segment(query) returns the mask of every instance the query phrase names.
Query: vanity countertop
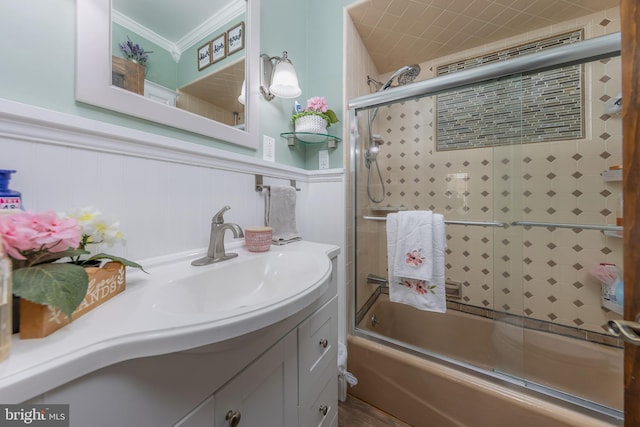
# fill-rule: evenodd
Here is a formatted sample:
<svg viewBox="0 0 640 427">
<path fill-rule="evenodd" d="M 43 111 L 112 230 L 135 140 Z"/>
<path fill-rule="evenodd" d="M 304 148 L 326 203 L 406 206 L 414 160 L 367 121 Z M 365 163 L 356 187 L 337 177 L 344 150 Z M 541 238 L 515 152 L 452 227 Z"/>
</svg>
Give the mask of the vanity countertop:
<svg viewBox="0 0 640 427">
<path fill-rule="evenodd" d="M 208 266 L 192 267 L 190 261 L 203 256 L 204 251 L 193 251 L 140 261 L 149 275 L 137 270 L 127 270 L 127 290 L 45 338 L 20 340 L 17 334 L 13 337 L 12 346 L 8 359 L 0 363 L 0 401 L 5 404 L 21 402 L 81 376 L 106 366 L 129 359 L 171 353 L 220 342 L 243 335 L 278 322 L 306 308 L 323 295 L 328 288 L 332 270 L 331 258 L 339 253 L 338 246 L 302 241 L 280 246 L 272 246 L 268 253 L 252 253 L 247 251 L 241 239 L 227 243 L 228 251 L 239 253 L 237 258 Z M 309 275 L 292 270 L 298 284 L 284 299 L 271 301 L 266 305 L 250 307 L 240 306 L 234 309 L 205 311 L 163 310 L 156 297 L 160 289 L 168 289 L 172 286 L 185 286 L 190 276 L 202 275 L 209 271 L 214 279 L 218 270 L 257 261 L 266 254 L 279 257 L 296 256 L 301 253 L 313 257 L 315 267 Z M 211 286 L 235 286 L 226 280 L 222 284 L 213 280 Z M 288 271 L 279 271 L 282 277 L 286 277 Z"/>
</svg>

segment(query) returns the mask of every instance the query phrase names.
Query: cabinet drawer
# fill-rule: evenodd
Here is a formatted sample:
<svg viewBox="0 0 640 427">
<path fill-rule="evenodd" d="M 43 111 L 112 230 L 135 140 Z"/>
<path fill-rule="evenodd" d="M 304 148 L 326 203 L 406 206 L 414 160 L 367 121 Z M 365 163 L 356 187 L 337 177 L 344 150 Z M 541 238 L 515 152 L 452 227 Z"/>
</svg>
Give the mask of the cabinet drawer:
<svg viewBox="0 0 640 427">
<path fill-rule="evenodd" d="M 299 326 L 298 331 L 299 370 L 300 404 L 307 403 L 309 399 L 317 395 L 317 388 L 319 384 L 324 384 L 323 371 L 330 366 L 333 373 L 337 373 L 337 297 L 335 297 L 326 304 Z"/>
<path fill-rule="evenodd" d="M 337 376 L 337 372 L 334 367 L 337 363 L 337 358 L 331 358 L 332 365 L 323 370 L 321 375 L 322 381 L 317 384 L 321 387 L 315 398 L 310 404 L 301 405 L 299 411 L 299 427 L 328 427 L 332 426 L 337 418 L 338 402 L 337 396 L 338 392 Z"/>
</svg>

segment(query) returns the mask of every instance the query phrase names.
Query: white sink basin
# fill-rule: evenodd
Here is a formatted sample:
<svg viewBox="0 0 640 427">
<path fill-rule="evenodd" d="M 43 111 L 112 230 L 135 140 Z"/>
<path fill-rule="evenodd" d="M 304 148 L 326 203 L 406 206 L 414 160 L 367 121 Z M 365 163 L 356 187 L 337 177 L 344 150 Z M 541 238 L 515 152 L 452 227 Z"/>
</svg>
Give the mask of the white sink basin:
<svg viewBox="0 0 640 427">
<path fill-rule="evenodd" d="M 273 245 L 269 253 L 248 253 L 241 239 L 227 245 L 227 251 L 240 254 L 237 258 L 211 265 L 196 267 L 190 265 L 191 261 L 205 255 L 200 251 L 179 253 L 141 261 L 149 275 L 136 270 L 126 272 L 128 289 L 60 330 L 41 340 L 20 340 L 15 336 L 12 342 L 11 356 L 0 365 L 0 402 L 19 403 L 102 367 L 130 359 L 195 349 L 219 343 L 257 331 L 298 314 L 319 301 L 336 282 L 332 274 L 331 257 L 336 257 L 339 251 L 337 246 L 301 241 L 279 247 Z"/>
<path fill-rule="evenodd" d="M 161 312 L 185 315 L 201 313 L 221 314 L 231 312 L 245 313 L 284 301 L 303 291 L 311 284 L 317 283 L 328 271 L 330 262 L 328 258 L 321 259 L 313 253 L 272 250 L 261 254 L 243 253 L 237 258 L 211 265 L 196 267 L 191 266 L 188 275 L 169 280 L 151 291 L 148 296 L 153 308 Z"/>
</svg>

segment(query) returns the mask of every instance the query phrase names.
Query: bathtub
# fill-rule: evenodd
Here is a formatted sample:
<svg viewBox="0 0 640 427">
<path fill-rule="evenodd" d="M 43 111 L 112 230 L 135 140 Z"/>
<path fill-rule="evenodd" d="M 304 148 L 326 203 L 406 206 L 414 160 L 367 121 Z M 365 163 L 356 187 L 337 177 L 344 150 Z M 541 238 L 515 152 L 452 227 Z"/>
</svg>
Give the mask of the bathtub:
<svg viewBox="0 0 640 427">
<path fill-rule="evenodd" d="M 623 400 L 622 361 L 623 353 L 620 349 L 539 331 L 524 329 L 518 326 L 452 310 L 444 314 L 426 312 L 388 301 L 388 296 L 381 294 L 363 318 L 358 328 L 372 332 L 374 336 L 387 336 L 408 344 L 409 351 L 362 336 L 349 336 L 348 341 L 348 370 L 358 378 L 358 385 L 349 389 L 349 393 L 416 427 L 465 426 L 506 426 L 531 427 L 578 426 L 584 427 L 623 425 L 615 416 L 602 414 L 542 394 L 530 389 L 428 356 L 421 355 L 410 348 L 422 348 L 454 360 L 485 369 L 518 375 L 532 382 L 560 389 L 579 398 L 593 401 L 614 409 L 621 409 Z"/>
</svg>

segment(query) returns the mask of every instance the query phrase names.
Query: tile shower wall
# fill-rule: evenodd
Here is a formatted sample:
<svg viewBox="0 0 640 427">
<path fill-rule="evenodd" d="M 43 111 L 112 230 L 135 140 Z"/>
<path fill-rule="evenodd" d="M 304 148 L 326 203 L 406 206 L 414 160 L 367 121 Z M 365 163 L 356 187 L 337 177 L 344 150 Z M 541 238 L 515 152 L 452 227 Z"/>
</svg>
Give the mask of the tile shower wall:
<svg viewBox="0 0 640 427">
<path fill-rule="evenodd" d="M 621 164 L 621 118 L 603 113 L 604 103 L 621 91 L 619 57 L 585 64 L 585 138 L 580 140 L 543 142 L 513 146 L 447 151 L 435 151 L 434 98 L 415 100 L 380 108 L 374 130 L 386 140 L 378 157 L 385 183 L 387 197 L 381 205 L 434 210 L 452 219 L 512 221 L 519 220 L 584 224 L 615 224 L 616 198 L 622 187 L 620 182 L 604 182 L 599 173 L 613 165 Z M 619 315 L 600 308 L 600 284 L 588 274 L 595 263 L 606 262 L 622 265 L 622 239 L 606 236 L 596 230 L 509 227 L 505 229 L 448 225 L 448 247 L 446 261 L 447 279 L 463 282 L 463 304 L 541 321 L 550 328 L 584 337 L 590 332 L 603 333 L 605 321 Z M 458 55 L 420 64 L 423 71 L 419 79 L 434 77 L 437 66 L 554 34 L 581 29 L 588 38 L 619 31 L 619 9 L 616 8 Z M 375 205 L 366 199 L 366 168 L 360 163 L 358 183 L 358 231 L 384 237 L 384 222 L 362 221 L 361 215 L 370 215 Z M 368 265 L 358 266 L 361 274 L 372 273 L 386 276 L 386 242 L 373 243 L 371 239 L 358 252 L 359 260 L 372 260 Z M 368 290 L 362 289 L 357 302 L 360 307 L 364 301 Z M 360 119 L 360 132 L 365 133 L 365 119 Z"/>
</svg>

